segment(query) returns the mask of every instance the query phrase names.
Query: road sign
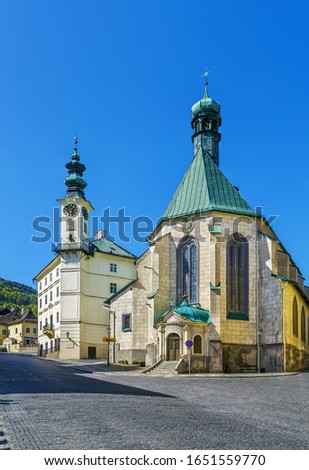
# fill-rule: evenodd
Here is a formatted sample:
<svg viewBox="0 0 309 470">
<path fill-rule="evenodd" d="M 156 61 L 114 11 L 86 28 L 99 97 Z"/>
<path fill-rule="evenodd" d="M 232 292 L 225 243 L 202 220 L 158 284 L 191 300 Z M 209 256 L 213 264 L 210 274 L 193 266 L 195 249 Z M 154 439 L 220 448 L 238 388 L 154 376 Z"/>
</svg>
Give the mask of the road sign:
<svg viewBox="0 0 309 470">
<path fill-rule="evenodd" d="M 192 340 L 187 340 L 185 343 L 185 344 L 187 347 L 188 348 L 192 348 L 193 344 Z"/>
</svg>

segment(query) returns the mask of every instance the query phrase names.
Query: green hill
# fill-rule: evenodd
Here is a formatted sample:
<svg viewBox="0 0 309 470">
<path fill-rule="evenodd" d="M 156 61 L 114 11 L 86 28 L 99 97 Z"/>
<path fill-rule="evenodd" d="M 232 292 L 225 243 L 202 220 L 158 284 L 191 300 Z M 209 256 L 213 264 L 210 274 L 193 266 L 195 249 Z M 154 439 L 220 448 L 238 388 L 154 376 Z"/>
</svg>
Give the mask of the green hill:
<svg viewBox="0 0 309 470">
<path fill-rule="evenodd" d="M 35 289 L 20 283 L 6 280 L 0 277 L 0 310 L 6 306 L 10 308 L 14 307 L 18 309 L 25 308 L 25 310 L 31 309 L 37 315 L 37 293 Z"/>
</svg>

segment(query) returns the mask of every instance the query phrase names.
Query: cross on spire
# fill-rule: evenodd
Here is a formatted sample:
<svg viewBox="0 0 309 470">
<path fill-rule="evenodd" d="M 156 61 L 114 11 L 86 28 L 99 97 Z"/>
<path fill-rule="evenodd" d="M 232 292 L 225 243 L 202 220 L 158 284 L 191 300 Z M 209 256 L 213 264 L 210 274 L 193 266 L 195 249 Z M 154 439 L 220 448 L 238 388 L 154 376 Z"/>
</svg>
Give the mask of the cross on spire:
<svg viewBox="0 0 309 470">
<path fill-rule="evenodd" d="M 204 97 L 208 97 L 208 77 L 211 72 L 210 70 L 206 69 L 203 75 L 201 76 L 204 77 Z"/>
</svg>

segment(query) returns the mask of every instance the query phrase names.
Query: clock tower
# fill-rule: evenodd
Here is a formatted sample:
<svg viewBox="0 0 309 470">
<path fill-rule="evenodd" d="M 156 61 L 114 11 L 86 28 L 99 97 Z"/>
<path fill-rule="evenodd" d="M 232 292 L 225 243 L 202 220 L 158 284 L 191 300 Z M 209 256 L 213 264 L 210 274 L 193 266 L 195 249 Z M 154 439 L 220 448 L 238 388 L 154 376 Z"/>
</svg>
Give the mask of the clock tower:
<svg viewBox="0 0 309 470">
<path fill-rule="evenodd" d="M 93 209 L 92 205 L 85 197 L 84 190 L 87 184 L 83 178 L 83 174 L 86 169 L 85 165 L 80 162 L 77 145 L 78 143 L 77 136 L 75 136 L 75 147 L 70 161 L 65 165 L 68 170 L 68 175 L 64 181 L 67 187 L 67 191 L 65 197 L 57 201 L 61 206 L 61 244 L 55 244 L 54 251 L 58 252 L 63 251 L 74 251 L 79 250 L 89 253 L 89 214 Z"/>
</svg>

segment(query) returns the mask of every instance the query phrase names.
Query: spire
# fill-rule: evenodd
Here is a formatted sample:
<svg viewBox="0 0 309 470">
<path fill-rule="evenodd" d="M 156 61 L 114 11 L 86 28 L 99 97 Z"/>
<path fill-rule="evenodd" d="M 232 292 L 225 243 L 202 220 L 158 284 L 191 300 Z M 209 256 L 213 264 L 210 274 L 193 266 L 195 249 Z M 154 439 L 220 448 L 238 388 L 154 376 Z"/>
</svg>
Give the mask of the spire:
<svg viewBox="0 0 309 470">
<path fill-rule="evenodd" d="M 216 165 L 219 165 L 219 143 L 221 139 L 221 135 L 218 131 L 221 124 L 220 104 L 208 96 L 208 78 L 210 71 L 206 70 L 203 75 L 204 79 L 204 97 L 192 106 L 192 119 L 191 124 L 194 131 L 192 138 L 194 146 L 194 156 L 200 148 L 212 158 Z"/>
<path fill-rule="evenodd" d="M 210 72 L 211 74 L 211 71 L 209 71 L 206 69 L 202 77 L 204 77 L 204 97 L 202 98 L 208 98 L 208 77 Z"/>
<path fill-rule="evenodd" d="M 78 140 L 77 136 L 75 133 L 74 142 L 74 150 L 70 160 L 65 166 L 68 170 L 69 175 L 65 179 L 64 181 L 68 188 L 67 191 L 66 196 L 80 197 L 85 198 L 84 190 L 87 185 L 86 181 L 82 177 L 83 173 L 86 169 L 85 165 L 80 162 L 80 158 L 78 154 L 78 146 L 77 148 Z"/>
</svg>

